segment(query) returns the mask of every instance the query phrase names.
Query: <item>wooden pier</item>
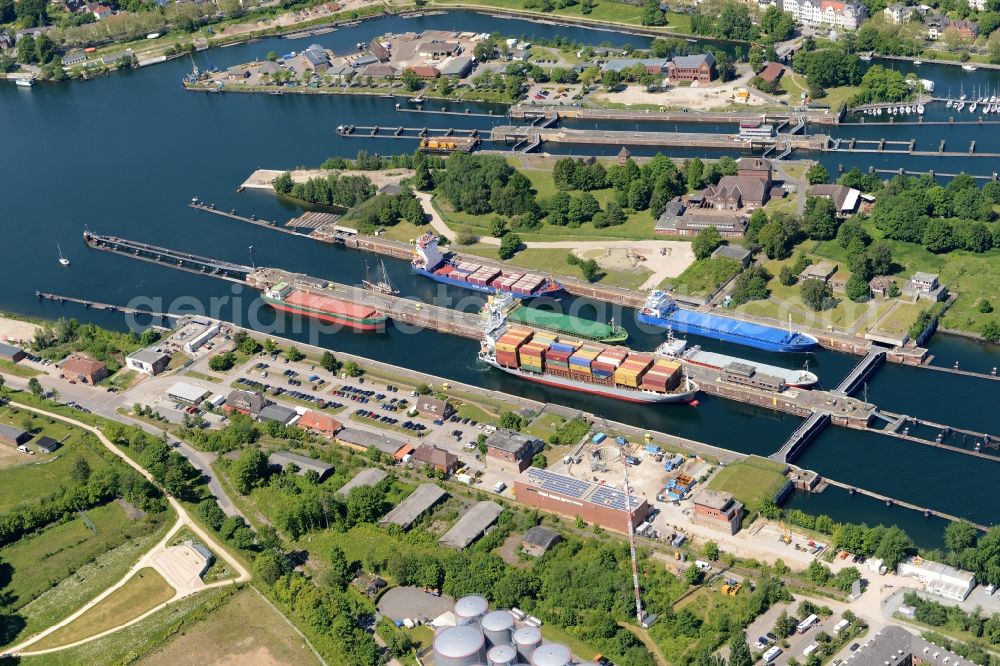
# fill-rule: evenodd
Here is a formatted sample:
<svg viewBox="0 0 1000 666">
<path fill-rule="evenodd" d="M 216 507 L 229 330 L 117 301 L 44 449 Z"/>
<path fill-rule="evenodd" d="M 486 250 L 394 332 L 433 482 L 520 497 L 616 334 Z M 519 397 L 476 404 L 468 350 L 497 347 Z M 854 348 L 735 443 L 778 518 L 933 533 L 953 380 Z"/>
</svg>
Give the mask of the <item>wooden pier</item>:
<svg viewBox="0 0 1000 666">
<path fill-rule="evenodd" d="M 223 261 L 112 236 L 107 236 L 84 232 L 84 240 L 91 248 L 185 271 L 239 283 L 244 283 L 248 274 L 253 271 L 253 267 Z"/>
<path fill-rule="evenodd" d="M 68 296 L 39 291 L 34 293 L 39 300 L 46 300 L 62 304 L 68 303 L 82 306 L 87 309 L 100 311 L 117 312 L 134 315 L 137 314 L 149 316 L 162 319 L 175 318 L 179 319 L 181 316 L 168 313 L 153 312 L 136 308 L 105 303 Z"/>
<path fill-rule="evenodd" d="M 193 209 L 217 215 L 231 219 L 271 229 L 288 234 L 295 235 L 304 235 L 294 230 L 283 226 L 276 221 L 269 221 L 260 219 L 253 215 L 248 217 L 237 214 L 235 208 L 229 211 L 225 211 L 217 209 L 214 204 L 208 204 L 199 200 L 198 198 L 193 198 L 191 202 L 187 205 Z"/>
</svg>

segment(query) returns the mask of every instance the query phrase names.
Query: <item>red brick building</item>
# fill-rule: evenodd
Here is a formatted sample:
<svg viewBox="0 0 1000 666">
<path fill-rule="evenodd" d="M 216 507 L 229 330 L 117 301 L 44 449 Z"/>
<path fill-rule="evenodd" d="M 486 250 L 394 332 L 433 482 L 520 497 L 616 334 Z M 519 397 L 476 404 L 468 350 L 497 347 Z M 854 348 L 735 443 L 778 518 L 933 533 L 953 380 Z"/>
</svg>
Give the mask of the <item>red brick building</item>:
<svg viewBox="0 0 1000 666">
<path fill-rule="evenodd" d="M 606 529 L 622 533 L 628 532 L 629 513 L 625 494 L 619 490 L 539 468 L 529 467 L 514 481 L 514 494 L 518 502 L 572 519 L 578 517 L 589 523 L 595 523 Z M 633 527 L 647 518 L 651 509 L 647 500 L 633 496 L 631 502 Z"/>
<path fill-rule="evenodd" d="M 60 368 L 65 379 L 78 381 L 85 384 L 89 384 L 93 385 L 101 381 L 109 375 L 108 370 L 104 363 L 78 355 L 72 354 L 62 361 Z"/>
<path fill-rule="evenodd" d="M 681 56 L 675 57 L 667 65 L 668 80 L 673 83 L 684 81 L 689 81 L 703 83 L 709 83 L 714 77 L 716 60 L 713 54 L 708 54 Z"/>
<path fill-rule="evenodd" d="M 329 415 L 314 410 L 310 410 L 303 414 L 300 418 L 296 425 L 303 429 L 330 439 L 339 431 L 343 428 L 342 424 Z"/>
<path fill-rule="evenodd" d="M 453 474 L 459 465 L 459 460 L 457 456 L 444 449 L 431 445 L 423 444 L 414 451 L 411 458 L 414 462 L 426 464 L 441 472 L 448 474 Z"/>
<path fill-rule="evenodd" d="M 696 524 L 734 534 L 740 530 L 743 513 L 743 504 L 737 501 L 728 493 L 714 491 L 705 489 L 694 497 L 694 508 L 693 519 Z"/>
<path fill-rule="evenodd" d="M 533 456 L 544 448 L 544 443 L 540 440 L 512 430 L 498 430 L 489 436 L 486 441 L 487 451 L 487 456 L 517 465 L 518 473 L 530 466 Z"/>
</svg>

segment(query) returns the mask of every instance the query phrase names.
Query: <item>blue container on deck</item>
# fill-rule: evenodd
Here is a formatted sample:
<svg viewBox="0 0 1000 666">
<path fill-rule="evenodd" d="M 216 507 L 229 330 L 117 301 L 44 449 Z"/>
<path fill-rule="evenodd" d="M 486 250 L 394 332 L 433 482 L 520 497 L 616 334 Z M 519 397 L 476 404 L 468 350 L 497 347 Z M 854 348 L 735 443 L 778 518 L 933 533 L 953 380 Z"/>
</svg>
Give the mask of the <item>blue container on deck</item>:
<svg viewBox="0 0 1000 666">
<path fill-rule="evenodd" d="M 645 453 L 652 455 L 658 454 L 660 450 L 657 445 L 647 444 L 645 447 Z"/>
<path fill-rule="evenodd" d="M 575 346 L 563 343 L 553 343 L 550 347 L 552 350 L 566 352 L 572 352 L 575 350 Z"/>
<path fill-rule="evenodd" d="M 606 439 L 606 435 L 602 432 L 597 432 L 599 433 L 594 434 L 592 438 L 592 444 L 598 444 L 602 442 Z"/>
</svg>

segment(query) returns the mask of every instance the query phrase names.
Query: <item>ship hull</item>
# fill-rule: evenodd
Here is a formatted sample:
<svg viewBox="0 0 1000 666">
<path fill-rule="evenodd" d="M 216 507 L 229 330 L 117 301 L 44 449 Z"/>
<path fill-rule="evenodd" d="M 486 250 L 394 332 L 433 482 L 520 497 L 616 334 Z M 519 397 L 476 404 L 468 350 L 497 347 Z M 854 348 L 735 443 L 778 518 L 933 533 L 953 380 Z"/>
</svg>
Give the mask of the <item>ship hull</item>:
<svg viewBox="0 0 1000 666">
<path fill-rule="evenodd" d="M 413 267 L 413 271 L 417 274 L 422 275 L 440 283 L 471 290 L 487 294 L 496 294 L 500 291 L 491 285 L 479 285 L 438 274 L 423 268 Z M 526 294 L 515 292 L 511 292 L 516 297 L 522 300 L 527 300 L 543 296 L 550 296 L 563 290 L 561 287 L 551 287 L 551 286 L 530 294 Z"/>
<path fill-rule="evenodd" d="M 750 335 L 739 335 L 720 329 L 692 324 L 672 318 L 663 318 L 640 312 L 636 316 L 637 320 L 643 323 L 663 328 L 668 328 L 675 332 L 689 333 L 699 335 L 704 337 L 746 346 L 766 351 L 790 353 L 795 352 L 809 352 L 817 345 L 816 340 L 808 336 L 803 336 L 801 341 L 791 343 L 777 342 Z M 772 327 L 760 327 L 774 332 L 779 330 Z"/>
<path fill-rule="evenodd" d="M 508 368 L 488 359 L 483 359 L 486 363 L 508 374 L 533 382 L 553 387 L 596 395 L 629 402 L 646 404 L 681 403 L 692 403 L 697 392 L 697 388 L 687 391 L 668 394 L 657 393 L 650 391 L 624 389 L 613 386 L 607 386 L 550 375 L 527 372 L 516 368 Z"/>
<path fill-rule="evenodd" d="M 263 296 L 263 300 L 269 304 L 274 309 L 315 319 L 320 321 L 344 326 L 360 332 L 376 332 L 384 329 L 387 318 L 372 318 L 360 320 L 338 314 L 316 311 L 292 305 Z"/>
</svg>

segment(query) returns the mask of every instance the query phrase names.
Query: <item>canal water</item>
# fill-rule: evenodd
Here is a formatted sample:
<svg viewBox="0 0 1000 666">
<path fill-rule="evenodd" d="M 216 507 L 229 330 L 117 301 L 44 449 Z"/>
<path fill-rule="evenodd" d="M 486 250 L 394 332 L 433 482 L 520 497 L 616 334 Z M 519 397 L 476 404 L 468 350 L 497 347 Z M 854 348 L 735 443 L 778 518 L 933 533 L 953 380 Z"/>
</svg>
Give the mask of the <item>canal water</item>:
<svg viewBox="0 0 1000 666">
<path fill-rule="evenodd" d="M 387 154 L 412 150 L 412 143 L 388 139 L 373 141 L 337 137 L 333 128 L 342 123 L 450 127 L 488 127 L 501 119 L 396 113 L 393 100 L 375 97 L 208 94 L 184 92 L 179 83 L 191 63 L 184 59 L 84 83 L 36 86 L 31 91 L 0 85 L 0 130 L 9 159 L 0 162 L 4 241 L 0 248 L 5 287 L 0 293 L 0 309 L 40 317 L 73 316 L 105 325 L 122 325 L 120 316 L 35 301 L 35 289 L 120 304 L 144 297 L 153 310 L 200 311 L 263 328 L 277 321 L 284 326 L 275 333 L 459 380 L 580 408 L 606 417 L 762 456 L 777 450 L 800 420 L 704 395 L 699 406 L 637 406 L 530 385 L 476 363 L 477 342 L 430 332 L 408 333 L 395 329 L 377 336 L 322 332 L 312 323 L 273 314 L 246 290 L 236 294 L 229 283 L 87 250 L 79 238 L 85 228 L 242 263 L 255 262 L 356 284 L 363 276 L 366 256 L 188 209 L 191 196 L 268 219 L 286 220 L 300 209 L 265 193 L 234 191 L 253 169 L 315 165 L 331 155 L 353 155 L 360 149 Z M 831 427 L 809 448 L 801 464 L 841 481 L 982 522 L 996 519 L 991 489 L 1000 477 L 998 463 Z M 388 17 L 307 40 L 275 39 L 197 54 L 199 65 L 224 68 L 273 51 L 288 52 L 317 41 L 341 53 L 381 32 L 439 28 L 545 36 L 565 35 L 580 42 L 644 45 L 644 38 L 456 12 L 449 15 L 411 19 Z M 966 392 L 987 393 L 993 386 L 936 372 L 887 366 L 871 381 L 870 394 L 889 409 L 971 428 L 990 429 L 983 403 L 964 399 Z M 858 359 L 831 351 L 795 357 L 756 352 L 691 338 L 706 348 L 793 367 L 808 363 L 828 388 L 837 384 Z M 385 261 L 392 278 L 405 295 L 472 310 L 481 304 L 481 297 L 410 275 L 406 262 Z M 898 521 L 904 511 L 828 494 L 810 499 L 839 520 Z M 559 305 L 603 320 L 612 315 L 629 329 L 634 348 L 653 349 L 663 334 L 640 330 L 630 310 L 617 311 L 569 297 Z M 949 365 L 953 356 L 967 369 L 996 365 L 994 351 L 965 340 L 938 342 L 935 353 Z M 57 242 L 73 264 L 67 269 L 57 265 Z M 941 127 L 940 132 L 975 132 L 986 135 L 985 130 Z M 906 168 L 925 168 L 917 158 L 907 159 Z M 898 407 L 909 396 L 919 396 L 907 410 Z M 956 480 L 969 480 L 960 492 L 951 492 Z M 983 76 L 954 69 L 951 77 Z M 886 128 L 902 138 L 911 130 Z M 855 155 L 864 169 L 873 161 Z M 927 474 L 926 484 L 913 480 Z"/>
</svg>

